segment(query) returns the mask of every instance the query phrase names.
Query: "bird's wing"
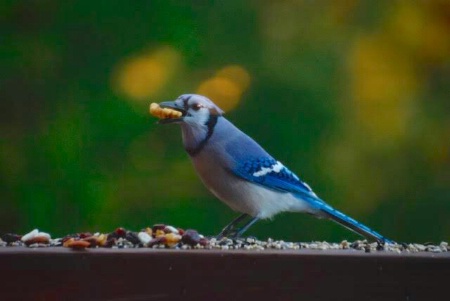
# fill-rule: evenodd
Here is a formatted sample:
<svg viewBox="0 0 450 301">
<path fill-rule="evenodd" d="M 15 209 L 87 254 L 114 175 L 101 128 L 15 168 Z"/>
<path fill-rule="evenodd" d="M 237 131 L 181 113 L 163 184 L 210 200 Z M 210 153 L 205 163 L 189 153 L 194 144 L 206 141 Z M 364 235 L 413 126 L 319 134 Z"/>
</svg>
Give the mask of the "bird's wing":
<svg viewBox="0 0 450 301">
<path fill-rule="evenodd" d="M 260 158 L 250 159 L 240 164 L 237 164 L 233 170 L 232 170 L 234 174 L 249 181 L 256 183 L 268 188 L 284 192 L 290 192 L 309 199 L 311 198 L 319 200 L 318 198 L 309 186 L 300 180 L 298 176 L 293 173 L 280 162 L 270 157 L 262 157 Z"/>
<path fill-rule="evenodd" d="M 230 123 L 239 134 L 225 138 L 226 142 L 223 148 L 228 159 L 225 164 L 232 173 L 237 176 L 251 182 L 276 191 L 293 193 L 304 200 L 313 203 L 323 203 L 306 183 L 302 182 L 299 177 L 292 172 L 280 162 L 276 160 L 271 156 L 257 143 L 251 138 L 236 128 Z"/>
</svg>

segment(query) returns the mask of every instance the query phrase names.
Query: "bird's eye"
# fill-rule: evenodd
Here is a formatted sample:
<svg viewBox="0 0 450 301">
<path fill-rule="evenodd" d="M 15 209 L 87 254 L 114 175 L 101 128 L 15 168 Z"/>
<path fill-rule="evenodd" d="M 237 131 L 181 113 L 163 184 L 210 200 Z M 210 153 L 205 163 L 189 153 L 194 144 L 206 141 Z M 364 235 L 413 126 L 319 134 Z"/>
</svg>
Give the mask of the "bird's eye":
<svg viewBox="0 0 450 301">
<path fill-rule="evenodd" d="M 196 103 L 198 104 L 193 104 L 192 107 L 193 110 L 197 111 L 203 107 L 203 105 Z"/>
</svg>

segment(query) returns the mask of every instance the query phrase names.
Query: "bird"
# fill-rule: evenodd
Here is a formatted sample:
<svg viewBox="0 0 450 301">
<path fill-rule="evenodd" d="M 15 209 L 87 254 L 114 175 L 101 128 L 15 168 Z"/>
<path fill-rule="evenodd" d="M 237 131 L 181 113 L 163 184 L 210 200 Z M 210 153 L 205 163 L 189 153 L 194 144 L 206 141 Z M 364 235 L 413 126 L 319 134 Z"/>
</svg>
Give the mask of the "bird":
<svg viewBox="0 0 450 301">
<path fill-rule="evenodd" d="M 234 125 L 224 117 L 224 111 L 204 95 L 193 94 L 183 94 L 174 100 L 159 103 L 160 107 L 174 110 L 180 112 L 176 118 L 159 119 L 158 124 L 179 124 L 181 128 L 183 145 L 193 164 L 194 169 L 207 189 L 219 199 L 240 215 L 223 228 L 216 238 L 238 238 L 259 220 L 270 219 L 277 214 L 283 212 L 302 212 L 321 218 L 332 220 L 367 239 L 382 244 L 394 242 L 354 219 L 335 209 L 316 195 L 308 184 L 303 181 L 279 161 L 275 159 L 254 140 Z"/>
</svg>

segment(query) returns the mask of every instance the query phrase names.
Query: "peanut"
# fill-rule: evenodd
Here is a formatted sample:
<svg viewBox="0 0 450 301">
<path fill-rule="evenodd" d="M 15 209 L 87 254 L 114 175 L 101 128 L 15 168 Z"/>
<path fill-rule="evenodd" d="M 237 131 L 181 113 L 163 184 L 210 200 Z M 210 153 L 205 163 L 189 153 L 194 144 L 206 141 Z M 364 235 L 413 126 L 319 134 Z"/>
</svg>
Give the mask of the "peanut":
<svg viewBox="0 0 450 301">
<path fill-rule="evenodd" d="M 150 114 L 158 118 L 163 119 L 167 119 L 180 118 L 182 115 L 182 113 L 178 111 L 168 108 L 162 108 L 156 103 L 151 103 L 150 106 L 149 110 Z"/>
</svg>

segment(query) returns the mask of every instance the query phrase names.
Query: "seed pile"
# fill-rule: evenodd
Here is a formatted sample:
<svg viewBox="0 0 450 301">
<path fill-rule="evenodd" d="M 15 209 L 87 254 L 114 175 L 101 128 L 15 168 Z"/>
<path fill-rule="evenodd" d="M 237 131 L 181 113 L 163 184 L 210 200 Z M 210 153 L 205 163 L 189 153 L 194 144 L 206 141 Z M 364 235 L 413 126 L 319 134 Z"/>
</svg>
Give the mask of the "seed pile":
<svg viewBox="0 0 450 301">
<path fill-rule="evenodd" d="M 214 249 L 230 250 L 234 249 L 255 250 L 260 250 L 260 251 L 269 249 L 282 250 L 297 250 L 301 249 L 320 250 L 347 250 L 351 249 L 361 251 L 368 253 L 372 252 L 381 251 L 400 253 L 404 252 L 408 253 L 427 252 L 439 253 L 444 252 L 449 252 L 450 250 L 447 242 L 442 242 L 438 245 L 429 244 L 405 243 L 397 244 L 399 243 L 381 245 L 375 242 L 371 243 L 365 240 L 359 240 L 352 242 L 345 240 L 339 243 L 322 242 L 318 241 L 308 243 L 304 242 L 286 242 L 282 240 L 274 240 L 270 238 L 265 241 L 261 241 L 254 238 L 245 238 L 233 240 L 226 238 L 219 240 L 211 238 L 207 248 Z"/>
<path fill-rule="evenodd" d="M 160 248 L 179 248 L 184 246 L 191 247 L 204 247 L 208 245 L 209 241 L 195 230 L 190 229 L 186 230 L 168 225 L 160 224 L 156 224 L 152 227 L 148 227 L 138 232 L 130 231 L 120 227 L 109 233 L 95 233 L 85 232 L 67 235 L 61 238 L 52 239 L 48 233 L 41 232 L 36 229 L 24 235 L 20 235 L 11 233 L 7 233 L 0 236 L 0 247 L 11 246 L 44 247 L 65 247 L 75 249 L 80 249 L 101 247 L 106 248 L 137 248 L 141 247 Z"/>
<path fill-rule="evenodd" d="M 428 243 L 424 244 L 410 243 L 399 243 L 381 245 L 377 243 L 370 243 L 365 240 L 358 240 L 354 242 L 343 241 L 339 243 L 319 242 L 286 242 L 282 240 L 274 240 L 270 238 L 263 241 L 252 237 L 235 239 L 226 238 L 218 239 L 213 237 L 207 238 L 200 234 L 195 230 L 190 229 L 186 230 L 163 224 L 156 224 L 151 227 L 145 228 L 137 232 L 127 230 L 123 228 L 118 228 L 109 233 L 94 233 L 86 232 L 67 235 L 61 238 L 52 239 L 49 234 L 36 229 L 24 235 L 9 233 L 0 235 L 0 247 L 28 247 L 32 248 L 43 247 L 64 247 L 76 250 L 91 248 L 147 248 L 170 249 L 201 249 L 236 250 L 252 250 L 256 251 L 273 250 L 298 250 L 302 249 L 319 250 L 355 250 L 368 253 L 380 251 L 402 253 L 432 252 L 434 253 L 449 252 L 450 249 L 447 242 L 442 242 L 437 245 Z"/>
</svg>

